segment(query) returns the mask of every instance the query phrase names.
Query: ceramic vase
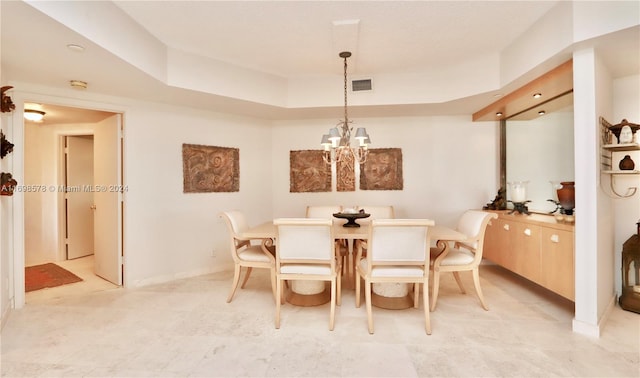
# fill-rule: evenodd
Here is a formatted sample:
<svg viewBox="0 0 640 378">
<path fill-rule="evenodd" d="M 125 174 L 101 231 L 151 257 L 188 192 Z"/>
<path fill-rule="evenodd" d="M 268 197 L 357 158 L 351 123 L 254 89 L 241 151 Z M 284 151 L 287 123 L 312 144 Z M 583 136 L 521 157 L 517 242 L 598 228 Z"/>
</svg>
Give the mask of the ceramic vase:
<svg viewBox="0 0 640 378">
<path fill-rule="evenodd" d="M 557 189 L 558 200 L 560 204 L 564 210 L 566 215 L 573 215 L 573 210 L 575 206 L 575 182 L 561 182 L 561 188 Z"/>
<path fill-rule="evenodd" d="M 625 155 L 623 159 L 619 162 L 619 169 L 622 170 L 634 170 L 635 166 L 635 162 L 631 159 L 630 155 Z"/>
</svg>

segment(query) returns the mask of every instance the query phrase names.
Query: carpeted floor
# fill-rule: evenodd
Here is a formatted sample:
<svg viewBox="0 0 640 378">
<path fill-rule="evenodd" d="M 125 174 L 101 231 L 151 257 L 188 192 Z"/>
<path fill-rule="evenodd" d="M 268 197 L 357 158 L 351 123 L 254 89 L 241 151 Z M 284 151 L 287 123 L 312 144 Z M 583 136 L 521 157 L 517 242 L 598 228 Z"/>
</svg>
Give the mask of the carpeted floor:
<svg viewBox="0 0 640 378">
<path fill-rule="evenodd" d="M 38 265 L 25 268 L 25 291 L 28 292 L 38 290 L 45 288 L 55 287 L 68 284 L 82 281 L 81 278 L 59 266 L 53 263 L 45 263 L 47 264 Z"/>
</svg>

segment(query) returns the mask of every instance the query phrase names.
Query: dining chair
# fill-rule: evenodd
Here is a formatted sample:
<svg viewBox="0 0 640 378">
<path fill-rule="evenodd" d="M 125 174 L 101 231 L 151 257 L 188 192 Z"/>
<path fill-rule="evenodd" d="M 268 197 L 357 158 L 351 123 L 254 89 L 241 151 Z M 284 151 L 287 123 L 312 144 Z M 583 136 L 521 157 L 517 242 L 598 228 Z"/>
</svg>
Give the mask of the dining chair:
<svg viewBox="0 0 640 378">
<path fill-rule="evenodd" d="M 334 219 L 333 214 L 338 213 L 342 211 L 342 206 L 338 205 L 310 205 L 306 207 L 306 212 L 305 216 L 308 218 L 323 218 Z"/>
<path fill-rule="evenodd" d="M 324 281 L 330 282 L 330 314 L 329 329 L 334 330 L 336 304 L 341 304 L 341 291 L 340 260 L 336 258 L 332 224 L 331 219 L 317 218 L 280 218 L 273 221 L 277 229 L 276 244 L 276 299 L 276 317 L 275 321 L 276 329 L 280 328 L 281 305 L 284 301 L 284 295 L 283 282 L 299 280 Z"/>
<path fill-rule="evenodd" d="M 497 214 L 478 210 L 467 210 L 461 217 L 458 222 L 456 230 L 468 236 L 467 240 L 454 242 L 448 241 L 437 241 L 436 246 L 430 249 L 432 263 L 431 268 L 433 275 L 431 311 L 435 311 L 439 288 L 440 276 L 442 272 L 452 272 L 455 279 L 462 293 L 466 293 L 459 275 L 460 271 L 471 271 L 473 276 L 474 285 L 479 299 L 483 308 L 488 310 L 485 300 L 482 293 L 479 276 L 479 266 L 482 260 L 484 237 L 487 226 L 490 220 L 498 217 Z"/>
<path fill-rule="evenodd" d="M 231 290 L 227 298 L 227 303 L 231 302 L 233 298 L 239 282 L 242 266 L 247 268 L 241 288 L 244 288 L 249 278 L 253 268 L 258 268 L 269 269 L 272 290 L 274 298 L 277 302 L 275 279 L 276 279 L 275 266 L 275 258 L 272 252 L 267 249 L 264 239 L 257 239 L 262 243 L 259 245 L 253 244 L 251 239 L 242 238 L 242 233 L 249 228 L 244 215 L 241 211 L 223 211 L 220 216 L 225 222 L 229 231 L 230 248 L 234 264 L 234 276 Z"/>
<path fill-rule="evenodd" d="M 370 214 L 370 217 L 366 218 L 359 219 L 358 222 L 364 224 L 369 224 L 372 220 L 377 219 L 391 219 L 395 218 L 395 212 L 393 206 L 389 205 L 390 206 L 357 206 L 357 210 L 364 210 L 364 212 Z"/>
<path fill-rule="evenodd" d="M 325 218 L 332 219 L 334 224 L 342 224 L 346 223 L 346 220 L 333 217 L 333 214 L 342 212 L 343 208 L 341 205 L 311 205 L 306 207 L 306 218 Z M 343 275 L 348 261 L 347 261 L 349 254 L 349 245 L 347 240 L 341 239 L 336 239 L 336 254 L 340 256 L 342 261 L 341 265 L 343 269 Z"/>
<path fill-rule="evenodd" d="M 390 205 L 386 206 L 357 206 L 357 210 L 364 210 L 365 213 L 370 214 L 370 217 L 366 218 L 359 219 L 359 223 L 366 225 L 370 224 L 372 220 L 377 219 L 395 219 L 395 214 L 394 207 Z M 365 240 L 355 240 L 354 247 L 354 251 L 356 251 L 360 248 L 362 251 L 363 256 L 366 256 L 367 244 Z"/>
<path fill-rule="evenodd" d="M 369 333 L 374 334 L 372 310 L 372 283 L 397 283 L 414 284 L 414 307 L 419 308 L 419 290 L 420 284 L 428 288 L 430 253 L 430 243 L 428 235 L 428 227 L 434 225 L 434 221 L 427 219 L 373 219 L 369 227 L 368 248 L 366 257 L 362 257 L 362 248 L 358 248 L 357 254 L 356 279 L 356 307 L 360 307 L 360 286 L 363 279 Z M 428 290 L 423 290 L 425 327 L 426 333 L 430 335 L 431 331 L 429 304 L 429 295 Z"/>
</svg>

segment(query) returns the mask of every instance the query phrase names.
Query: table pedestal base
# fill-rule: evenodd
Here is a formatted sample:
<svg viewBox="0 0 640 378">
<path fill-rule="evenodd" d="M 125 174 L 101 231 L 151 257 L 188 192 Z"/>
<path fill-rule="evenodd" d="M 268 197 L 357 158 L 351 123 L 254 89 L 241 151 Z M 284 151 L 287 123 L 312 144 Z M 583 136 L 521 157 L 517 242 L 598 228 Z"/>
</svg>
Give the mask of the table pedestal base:
<svg viewBox="0 0 640 378">
<path fill-rule="evenodd" d="M 331 291 L 325 281 L 299 281 L 295 280 L 289 282 L 291 289 L 287 294 L 286 299 L 288 303 L 299 306 L 308 307 L 321 305 L 330 302 L 331 298 Z"/>
<path fill-rule="evenodd" d="M 374 283 L 372 286 L 372 305 L 380 308 L 391 309 L 393 310 L 398 309 L 403 309 L 412 308 L 414 301 L 410 291 L 411 285 L 403 283 Z"/>
</svg>

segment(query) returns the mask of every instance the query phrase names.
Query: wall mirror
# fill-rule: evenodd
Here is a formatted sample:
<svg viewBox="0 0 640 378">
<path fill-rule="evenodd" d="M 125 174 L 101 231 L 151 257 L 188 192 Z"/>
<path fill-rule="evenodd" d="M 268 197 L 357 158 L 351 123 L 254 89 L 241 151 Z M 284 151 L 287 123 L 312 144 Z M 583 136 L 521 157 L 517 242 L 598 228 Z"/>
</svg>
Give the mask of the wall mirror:
<svg viewBox="0 0 640 378">
<path fill-rule="evenodd" d="M 574 181 L 573 106 L 573 79 L 572 60 L 568 60 L 555 68 L 473 114 L 473 121 L 500 121 L 500 187 L 506 189 L 507 200 L 512 200 L 508 182 L 528 182 L 525 186 L 527 205 L 530 212 L 549 213 L 556 209 L 556 205 L 548 200 L 557 200 L 556 186 L 563 181 Z"/>
<path fill-rule="evenodd" d="M 506 151 L 504 172 L 506 176 L 506 182 L 522 181 L 526 182 L 526 198 L 530 201 L 527 205 L 531 212 L 549 213 L 555 210 L 556 205 L 548 200 L 552 199 L 557 201 L 556 186 L 563 181 L 574 181 L 574 160 L 573 93 L 571 92 L 529 110 L 530 114 L 520 114 L 506 119 L 505 136 L 506 140 L 504 144 Z M 507 198 L 511 200 L 511 194 L 507 185 Z M 544 111 L 544 114 L 537 114 Z"/>
</svg>

